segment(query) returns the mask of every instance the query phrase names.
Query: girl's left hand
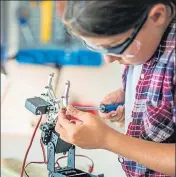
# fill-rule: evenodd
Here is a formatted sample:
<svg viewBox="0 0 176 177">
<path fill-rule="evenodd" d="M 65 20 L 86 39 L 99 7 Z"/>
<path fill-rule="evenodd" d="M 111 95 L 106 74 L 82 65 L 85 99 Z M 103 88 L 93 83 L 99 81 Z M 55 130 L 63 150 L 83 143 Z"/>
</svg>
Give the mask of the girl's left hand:
<svg viewBox="0 0 176 177">
<path fill-rule="evenodd" d="M 103 122 L 101 118 L 92 114 L 87 112 L 83 112 L 76 109 L 72 106 L 70 104 L 67 108 L 67 112 L 69 115 L 66 114 L 66 111 L 62 110 L 61 109 L 58 116 L 58 120 L 55 129 L 60 135 L 60 138 L 67 142 L 79 147 L 86 149 L 104 149 L 105 146 L 108 141 L 108 133 L 111 129 L 110 127 Z M 76 117 L 78 120 L 74 121 L 74 122 L 70 120 L 70 116 Z"/>
</svg>

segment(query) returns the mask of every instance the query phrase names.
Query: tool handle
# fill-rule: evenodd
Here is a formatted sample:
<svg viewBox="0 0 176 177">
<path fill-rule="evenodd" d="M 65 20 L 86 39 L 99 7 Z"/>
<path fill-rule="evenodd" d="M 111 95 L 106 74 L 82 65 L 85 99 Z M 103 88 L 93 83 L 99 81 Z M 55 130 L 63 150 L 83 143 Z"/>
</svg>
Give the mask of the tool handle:
<svg viewBox="0 0 176 177">
<path fill-rule="evenodd" d="M 101 104 L 100 107 L 100 111 L 103 113 L 108 113 L 112 111 L 116 111 L 117 107 L 124 104 L 121 103 L 119 104 L 113 104 L 109 105 Z"/>
</svg>

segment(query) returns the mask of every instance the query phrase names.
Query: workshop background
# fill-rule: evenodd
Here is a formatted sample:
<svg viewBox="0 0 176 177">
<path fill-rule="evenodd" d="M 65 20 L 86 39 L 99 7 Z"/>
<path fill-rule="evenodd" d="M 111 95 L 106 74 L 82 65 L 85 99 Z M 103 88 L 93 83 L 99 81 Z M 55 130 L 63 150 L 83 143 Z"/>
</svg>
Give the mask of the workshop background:
<svg viewBox="0 0 176 177">
<path fill-rule="evenodd" d="M 48 82 L 48 75 L 54 72 L 54 87 L 57 96 L 61 95 L 64 88 L 64 84 L 66 80 L 70 80 L 71 84 L 69 102 L 73 104 L 89 105 L 94 106 L 98 105 L 105 95 L 121 87 L 121 75 L 124 68 L 116 63 L 108 64 L 104 63 L 102 56 L 98 53 L 88 51 L 82 44 L 80 40 L 68 34 L 61 21 L 59 15 L 62 9 L 62 1 L 56 5 L 56 1 L 1 1 L 1 163 L 1 177 L 19 177 L 20 172 L 23 159 L 38 118 L 30 112 L 24 107 L 26 99 L 35 96 L 40 96 Z M 105 177 L 125 177 L 120 164 L 115 154 L 102 150 L 85 150 L 77 148 L 75 153 L 87 156 L 93 160 L 94 164 L 94 169 L 93 174 L 99 174 L 104 173 Z M 40 136 L 40 129 L 38 131 L 26 162 L 35 161 L 42 161 L 42 153 L 39 142 Z M 31 177 L 47 177 L 47 173 L 46 166 L 32 165 L 27 169 Z M 91 162 L 85 158 L 76 157 L 76 167 L 87 172 Z M 108 125 L 123 133 L 123 128 L 107 121 Z M 66 160 L 62 159 L 60 163 L 66 165 Z"/>
</svg>

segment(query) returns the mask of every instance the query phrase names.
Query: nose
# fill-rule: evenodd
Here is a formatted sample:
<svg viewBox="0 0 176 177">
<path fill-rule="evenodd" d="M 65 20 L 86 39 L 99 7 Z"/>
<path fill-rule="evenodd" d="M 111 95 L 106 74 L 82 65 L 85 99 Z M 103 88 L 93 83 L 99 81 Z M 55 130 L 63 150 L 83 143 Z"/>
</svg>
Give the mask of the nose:
<svg viewBox="0 0 176 177">
<path fill-rule="evenodd" d="M 106 63 L 111 63 L 115 61 L 120 61 L 121 59 L 122 58 L 110 55 L 104 54 L 103 56 Z"/>
</svg>

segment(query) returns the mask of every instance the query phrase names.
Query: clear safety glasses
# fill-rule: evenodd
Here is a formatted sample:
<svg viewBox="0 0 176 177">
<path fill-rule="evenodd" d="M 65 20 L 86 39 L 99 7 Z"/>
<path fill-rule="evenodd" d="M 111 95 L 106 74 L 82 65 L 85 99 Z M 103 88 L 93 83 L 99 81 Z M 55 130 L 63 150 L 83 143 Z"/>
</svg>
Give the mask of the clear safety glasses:
<svg viewBox="0 0 176 177">
<path fill-rule="evenodd" d="M 96 52 L 104 54 L 111 55 L 115 56 L 120 57 L 132 58 L 135 57 L 140 50 L 141 46 L 141 42 L 135 39 L 140 30 L 143 26 L 147 18 L 148 14 L 146 14 L 140 24 L 136 26 L 131 36 L 128 38 L 121 44 L 117 46 L 109 48 L 102 48 L 95 46 L 91 44 L 89 44 L 84 41 L 83 42 L 84 44 L 88 49 L 93 51 Z"/>
</svg>

